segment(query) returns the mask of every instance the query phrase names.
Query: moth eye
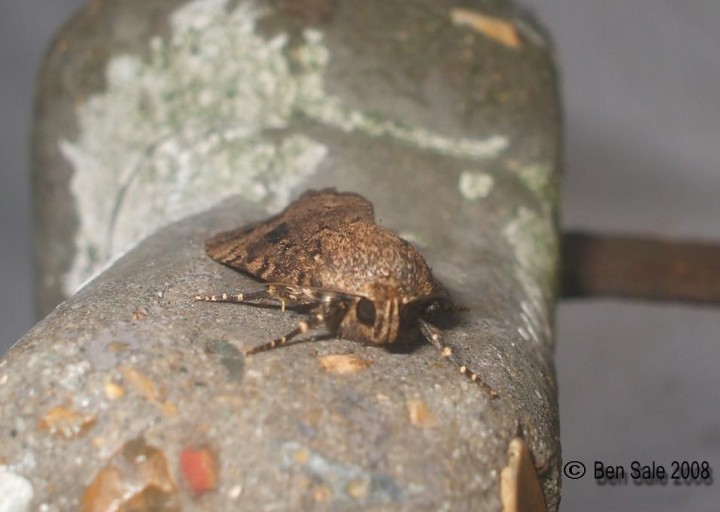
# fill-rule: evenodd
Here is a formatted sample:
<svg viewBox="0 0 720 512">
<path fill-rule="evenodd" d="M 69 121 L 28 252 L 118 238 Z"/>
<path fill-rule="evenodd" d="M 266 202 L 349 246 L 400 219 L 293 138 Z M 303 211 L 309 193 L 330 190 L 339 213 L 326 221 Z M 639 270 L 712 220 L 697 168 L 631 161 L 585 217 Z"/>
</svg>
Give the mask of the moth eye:
<svg viewBox="0 0 720 512">
<path fill-rule="evenodd" d="M 362 298 L 356 305 L 356 315 L 358 320 L 362 323 L 366 325 L 374 325 L 376 316 L 375 307 L 374 303 L 370 300 L 366 298 Z"/>
</svg>

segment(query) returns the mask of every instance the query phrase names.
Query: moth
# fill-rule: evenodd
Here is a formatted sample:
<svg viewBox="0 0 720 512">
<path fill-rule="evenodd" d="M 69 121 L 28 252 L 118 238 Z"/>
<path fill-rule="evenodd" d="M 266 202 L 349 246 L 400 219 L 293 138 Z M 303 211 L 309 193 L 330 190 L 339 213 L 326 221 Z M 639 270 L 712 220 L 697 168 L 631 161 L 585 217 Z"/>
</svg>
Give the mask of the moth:
<svg viewBox="0 0 720 512">
<path fill-rule="evenodd" d="M 430 268 L 418 250 L 394 232 L 375 223 L 373 205 L 360 194 L 325 189 L 307 191 L 280 213 L 268 219 L 213 236 L 206 241 L 205 248 L 210 258 L 266 283 L 260 291 L 196 296 L 197 301 L 239 303 L 257 306 L 274 305 L 299 311 L 305 314 L 293 330 L 281 337 L 246 350 L 246 356 L 283 346 L 298 336 L 325 324 L 325 336 L 313 335 L 309 341 L 334 337 L 385 347 L 405 342 L 421 335 L 438 350 L 442 356 L 457 366 L 462 374 L 478 384 L 494 399 L 498 393 L 457 358 L 451 347 L 443 343 L 441 330 L 431 322 L 436 316 L 458 311 L 444 286 L 433 276 Z"/>
</svg>

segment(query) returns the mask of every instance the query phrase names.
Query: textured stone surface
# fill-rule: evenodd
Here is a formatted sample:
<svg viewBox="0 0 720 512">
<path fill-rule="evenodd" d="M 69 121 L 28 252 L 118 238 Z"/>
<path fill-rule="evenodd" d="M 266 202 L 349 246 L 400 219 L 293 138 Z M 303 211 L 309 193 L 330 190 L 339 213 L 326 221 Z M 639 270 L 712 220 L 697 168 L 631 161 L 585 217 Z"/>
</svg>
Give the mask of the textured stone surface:
<svg viewBox="0 0 720 512">
<path fill-rule="evenodd" d="M 201 0 L 194 2 L 93 2 L 58 38 L 43 73 L 35 148 L 41 282 L 46 311 L 65 293 L 161 225 L 234 196 L 207 214 L 181 221 L 142 243 L 39 323 L 0 363 L 0 461 L 3 471 L 32 483 L 34 508 L 47 503 L 47 511 L 89 509 L 104 484 L 133 505 L 203 510 L 375 509 L 380 510 L 500 510 L 500 470 L 507 465 L 507 445 L 521 427 L 536 462 L 550 510 L 558 508 L 559 450 L 552 333 L 557 255 L 558 108 L 550 51 L 528 17 L 501 1 L 484 5 L 497 27 L 517 32 L 521 46 L 508 46 L 487 35 L 451 2 L 364 1 L 236 2 Z M 425 344 L 402 354 L 339 340 L 297 345 L 244 360 L 240 350 L 284 333 L 295 324 L 291 312 L 193 302 L 193 295 L 256 287 L 252 280 L 208 260 L 201 243 L 212 233 L 266 217 L 305 189 L 325 186 L 362 193 L 375 204 L 377 219 L 416 244 L 459 303 L 470 309 L 444 328 L 448 338 L 502 396 L 493 403 Z M 372 362 L 347 373 L 335 371 L 339 355 Z M 181 462 L 199 449 L 212 464 L 197 472 Z"/>
<path fill-rule="evenodd" d="M 446 336 L 502 396 L 491 402 L 483 390 L 466 380 L 427 343 L 401 354 L 340 340 L 301 344 L 242 359 L 240 350 L 290 330 L 296 320 L 292 312 L 194 302 L 194 293 L 258 287 L 251 279 L 215 263 L 204 254 L 203 241 L 209 233 L 264 216 L 263 210 L 238 199 L 215 211 L 179 223 L 142 243 L 35 327 L 0 363 L 0 459 L 7 469 L 29 480 L 35 490 L 34 505 L 49 504 L 48 510 L 74 510 L 89 484 L 106 475 L 108 464 L 125 445 L 141 442 L 161 454 L 173 479 L 161 488 L 180 503 L 198 510 L 352 508 L 387 510 L 500 510 L 500 471 L 507 463 L 507 445 L 521 426 L 534 455 L 551 509 L 557 504 L 559 449 L 549 319 L 527 291 L 534 282 L 539 291 L 552 275 L 529 277 L 521 247 L 536 242 L 521 215 L 504 225 L 478 211 L 469 217 L 480 219 L 457 230 L 429 210 L 394 213 L 392 202 L 376 201 L 378 216 L 389 226 L 404 225 L 423 240 L 426 257 L 460 302 L 471 308 L 445 329 Z M 196 499 L 183 480 L 181 453 L 196 446 L 208 446 L 218 459 L 217 487 Z M 44 426 L 59 406 L 93 422 L 70 437 L 51 432 Z M 372 363 L 348 374 L 327 368 L 328 355 L 351 355 Z M 123 486 L 138 489 L 159 478 L 125 468 L 121 474 L 136 484 Z M 456 199 L 443 207 L 456 217 L 472 206 Z M 553 242 L 551 230 L 543 244 Z"/>
</svg>

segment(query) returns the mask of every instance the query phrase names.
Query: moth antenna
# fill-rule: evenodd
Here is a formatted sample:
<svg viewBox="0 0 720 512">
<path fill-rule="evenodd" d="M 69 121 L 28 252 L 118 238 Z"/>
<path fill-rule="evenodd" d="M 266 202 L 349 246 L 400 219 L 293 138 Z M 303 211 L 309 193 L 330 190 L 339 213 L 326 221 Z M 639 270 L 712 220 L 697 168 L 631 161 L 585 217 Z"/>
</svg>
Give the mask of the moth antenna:
<svg viewBox="0 0 720 512">
<path fill-rule="evenodd" d="M 240 303 L 255 306 L 260 302 L 267 300 L 276 301 L 283 312 L 288 307 L 293 308 L 297 306 L 314 306 L 321 303 L 328 303 L 342 299 L 341 293 L 315 288 L 291 286 L 274 283 L 265 285 L 265 289 L 253 292 L 230 294 L 226 293 L 214 295 L 196 295 L 194 300 L 208 302 Z"/>
<path fill-rule="evenodd" d="M 265 290 L 256 292 L 231 294 L 224 293 L 217 295 L 196 295 L 194 300 L 198 301 L 224 303 L 238 303 L 245 304 L 257 307 L 274 307 L 278 305 L 273 302 L 279 302 L 280 309 L 283 313 L 287 307 L 292 308 L 300 304 L 293 303 L 289 305 L 286 298 L 269 293 Z M 264 303 L 265 299 L 273 301 L 272 303 Z"/>
<path fill-rule="evenodd" d="M 280 309 L 284 312 L 287 306 L 291 308 L 309 302 L 303 297 L 299 297 L 292 288 L 284 285 L 268 284 L 264 290 L 252 292 L 244 293 L 229 294 L 225 293 L 217 295 L 199 295 L 195 296 L 195 300 L 209 302 L 240 303 L 257 306 L 264 306 L 257 303 L 267 300 L 279 302 Z M 273 307 L 276 304 L 268 304 Z"/>
<path fill-rule="evenodd" d="M 248 295 L 242 293 L 232 294 L 222 293 L 224 294 L 212 295 L 197 295 L 194 297 L 196 301 L 215 302 L 237 303 L 241 303 L 246 302 L 246 296 Z"/>
<path fill-rule="evenodd" d="M 420 318 L 420 328 L 423 335 L 440 353 L 446 359 L 459 368 L 461 374 L 465 375 L 469 379 L 483 388 L 491 399 L 495 399 L 499 397 L 498 392 L 488 384 L 477 374 L 468 369 L 468 367 L 458 360 L 451 347 L 442 343 L 441 338 L 441 331 L 436 327 Z"/>
</svg>

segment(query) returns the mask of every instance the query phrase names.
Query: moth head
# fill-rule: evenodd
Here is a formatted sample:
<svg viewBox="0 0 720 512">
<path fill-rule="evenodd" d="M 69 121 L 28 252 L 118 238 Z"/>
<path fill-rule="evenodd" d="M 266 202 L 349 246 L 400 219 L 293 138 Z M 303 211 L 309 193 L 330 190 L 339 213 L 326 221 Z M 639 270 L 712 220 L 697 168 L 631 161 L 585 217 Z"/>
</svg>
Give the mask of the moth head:
<svg viewBox="0 0 720 512">
<path fill-rule="evenodd" d="M 399 287 L 392 283 L 376 283 L 368 289 L 366 294 L 356 296 L 349 306 L 345 315 L 340 323 L 338 334 L 342 337 L 376 345 L 387 345 L 395 343 L 403 338 L 410 336 L 417 331 L 419 318 L 429 312 L 436 311 L 435 300 L 431 298 L 425 298 L 418 300 L 409 299 L 401 294 Z"/>
<path fill-rule="evenodd" d="M 339 333 L 340 337 L 359 341 L 370 344 L 383 345 L 394 343 L 397 339 L 400 332 L 400 317 L 399 313 L 400 303 L 398 299 L 384 298 L 374 298 L 359 296 L 352 302 L 339 326 Z"/>
</svg>

